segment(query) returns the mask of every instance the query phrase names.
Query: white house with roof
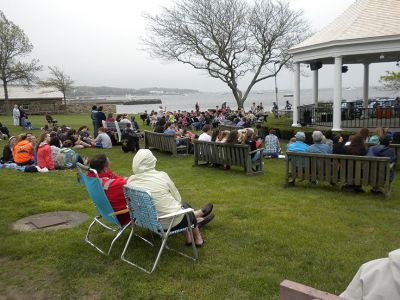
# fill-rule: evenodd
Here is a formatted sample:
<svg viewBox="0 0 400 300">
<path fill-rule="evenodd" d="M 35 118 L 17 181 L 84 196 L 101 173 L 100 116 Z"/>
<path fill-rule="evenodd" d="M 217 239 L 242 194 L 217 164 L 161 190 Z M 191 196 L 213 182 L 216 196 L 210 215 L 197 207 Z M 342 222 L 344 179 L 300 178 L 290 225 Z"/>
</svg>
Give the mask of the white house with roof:
<svg viewBox="0 0 400 300">
<path fill-rule="evenodd" d="M 62 93 L 51 88 L 43 88 L 35 86 L 30 87 L 22 86 L 8 86 L 8 91 L 9 105 L 11 110 L 15 104 L 22 106 L 25 111 L 30 114 L 55 113 L 59 112 L 63 109 L 62 105 L 63 95 Z M 4 89 L 0 87 L 0 113 L 7 113 L 5 110 L 4 99 L 5 101 L 4 93 Z"/>
<path fill-rule="evenodd" d="M 300 126 L 298 122 L 299 118 L 298 109 L 300 105 L 300 64 L 307 64 L 311 66 L 313 81 L 313 102 L 317 107 L 318 101 L 318 69 L 327 64 L 334 64 L 333 122 L 332 130 L 341 130 L 342 72 L 346 71 L 343 65 L 356 64 L 363 64 L 364 68 L 363 77 L 363 95 L 364 107 L 368 107 L 369 73 L 369 66 L 373 63 L 400 61 L 400 0 L 356 0 L 346 11 L 326 27 L 301 43 L 290 49 L 294 62 L 294 89 L 293 122 L 292 126 L 296 127 Z M 324 1 L 320 1 L 321 9 L 323 9 Z"/>
</svg>

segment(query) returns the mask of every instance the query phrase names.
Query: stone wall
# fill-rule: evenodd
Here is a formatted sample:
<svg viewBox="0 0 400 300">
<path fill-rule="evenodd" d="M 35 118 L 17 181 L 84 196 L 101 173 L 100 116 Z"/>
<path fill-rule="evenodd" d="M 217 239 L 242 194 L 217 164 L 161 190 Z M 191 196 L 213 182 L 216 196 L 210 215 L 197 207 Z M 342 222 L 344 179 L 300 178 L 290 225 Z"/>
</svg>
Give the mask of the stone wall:
<svg viewBox="0 0 400 300">
<path fill-rule="evenodd" d="M 69 113 L 87 113 L 91 111 L 92 107 L 95 104 L 91 103 L 71 103 L 71 102 L 67 104 L 67 108 L 66 112 Z M 117 105 L 113 104 L 104 103 L 99 105 L 103 106 L 103 111 L 106 115 L 109 113 L 115 113 L 116 111 L 116 106 Z"/>
</svg>

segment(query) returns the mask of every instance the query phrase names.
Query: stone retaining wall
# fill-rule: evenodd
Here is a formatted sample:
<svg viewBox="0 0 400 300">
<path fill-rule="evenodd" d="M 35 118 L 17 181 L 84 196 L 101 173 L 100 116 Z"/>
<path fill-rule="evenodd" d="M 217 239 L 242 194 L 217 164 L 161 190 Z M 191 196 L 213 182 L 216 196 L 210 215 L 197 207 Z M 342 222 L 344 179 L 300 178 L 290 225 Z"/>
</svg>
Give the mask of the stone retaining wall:
<svg viewBox="0 0 400 300">
<path fill-rule="evenodd" d="M 92 107 L 95 104 L 91 103 L 68 103 L 66 112 L 69 113 L 86 113 L 90 112 Z M 106 103 L 105 104 L 101 104 L 99 105 L 103 106 L 103 111 L 106 115 L 109 113 L 116 113 L 116 105 L 114 104 L 110 104 Z"/>
</svg>

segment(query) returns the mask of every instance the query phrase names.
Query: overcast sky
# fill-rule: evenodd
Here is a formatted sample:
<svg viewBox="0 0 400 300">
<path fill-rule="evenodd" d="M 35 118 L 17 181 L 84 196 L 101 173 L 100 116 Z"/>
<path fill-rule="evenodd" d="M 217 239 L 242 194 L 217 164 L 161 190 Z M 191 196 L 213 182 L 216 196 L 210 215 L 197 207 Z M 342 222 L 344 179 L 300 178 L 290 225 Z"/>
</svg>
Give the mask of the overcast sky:
<svg viewBox="0 0 400 300">
<path fill-rule="evenodd" d="M 143 49 L 140 38 L 145 35 L 146 21 L 143 17 L 143 12 L 158 13 L 162 6 L 171 6 L 173 0 L 55 0 L 0 0 L 0 8 L 7 17 L 23 29 L 34 46 L 32 57 L 38 58 L 43 66 L 55 65 L 60 67 L 75 80 L 75 84 L 97 86 L 102 85 L 119 87 L 140 88 L 157 86 L 161 87 L 190 88 L 205 91 L 226 91 L 228 87 L 216 79 L 209 78 L 206 74 L 175 62 L 166 63 L 158 59 L 151 58 Z M 328 24 L 349 6 L 354 0 L 323 1 L 319 0 L 291 0 L 290 5 L 295 9 L 303 10 L 305 18 L 310 24 L 313 31 L 317 31 Z M 343 77 L 343 86 L 362 86 L 362 66 L 353 65 Z M 400 70 L 394 63 L 389 64 L 375 64 L 370 66 L 370 85 L 378 85 L 379 78 L 387 70 Z M 320 73 L 320 87 L 333 87 L 333 71 L 329 66 L 323 68 Z M 278 74 L 278 85 L 280 89 L 292 89 L 292 74 L 288 71 Z M 254 89 L 262 90 L 274 88 L 274 83 L 271 79 L 259 83 Z M 311 77 L 302 78 L 301 88 L 308 88 L 312 86 Z M 47 73 L 42 73 L 41 77 L 46 77 Z"/>
</svg>

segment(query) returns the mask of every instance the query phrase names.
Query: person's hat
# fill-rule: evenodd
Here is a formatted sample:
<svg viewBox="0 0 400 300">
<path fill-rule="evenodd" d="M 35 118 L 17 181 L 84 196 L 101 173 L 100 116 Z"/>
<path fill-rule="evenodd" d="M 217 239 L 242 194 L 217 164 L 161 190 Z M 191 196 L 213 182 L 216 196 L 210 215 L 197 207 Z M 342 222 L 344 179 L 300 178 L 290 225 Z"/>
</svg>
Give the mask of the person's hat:
<svg viewBox="0 0 400 300">
<path fill-rule="evenodd" d="M 303 140 L 305 139 L 305 133 L 300 131 L 296 133 L 295 136 L 296 139 Z"/>
</svg>

